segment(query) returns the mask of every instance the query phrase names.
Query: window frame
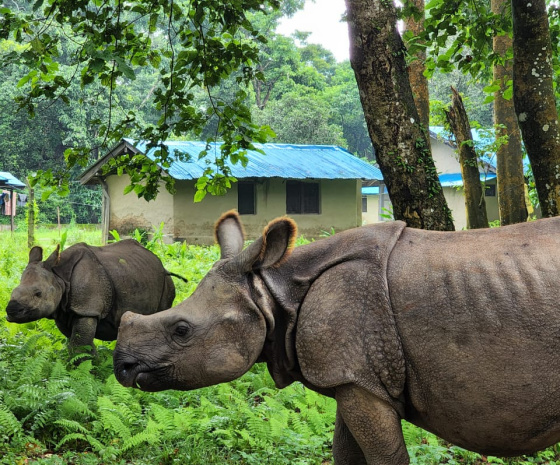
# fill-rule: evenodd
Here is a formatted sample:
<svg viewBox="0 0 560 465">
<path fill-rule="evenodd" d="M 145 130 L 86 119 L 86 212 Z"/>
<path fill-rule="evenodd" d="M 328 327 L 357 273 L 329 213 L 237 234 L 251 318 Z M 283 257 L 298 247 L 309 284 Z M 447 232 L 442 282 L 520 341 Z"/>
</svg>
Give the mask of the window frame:
<svg viewBox="0 0 560 465">
<path fill-rule="evenodd" d="M 320 181 L 314 181 L 308 182 L 296 180 L 287 180 L 285 185 L 286 193 L 286 214 L 321 214 L 321 196 Z"/>
<path fill-rule="evenodd" d="M 257 215 L 256 188 L 256 183 L 253 181 L 238 181 L 238 185 L 237 194 L 238 198 L 237 201 L 237 210 L 240 215 Z M 249 195 L 248 191 L 244 190 L 247 186 L 251 186 L 251 192 Z M 248 205 L 252 205 L 252 210 L 250 211 L 244 207 Z M 242 196 L 247 196 L 247 197 L 242 199 Z"/>
</svg>

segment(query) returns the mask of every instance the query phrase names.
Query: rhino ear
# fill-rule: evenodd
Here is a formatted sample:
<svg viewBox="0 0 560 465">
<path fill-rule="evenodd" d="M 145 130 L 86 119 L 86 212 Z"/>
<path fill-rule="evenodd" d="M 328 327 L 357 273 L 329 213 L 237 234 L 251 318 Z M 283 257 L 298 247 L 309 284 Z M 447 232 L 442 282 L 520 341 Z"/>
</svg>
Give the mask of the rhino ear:
<svg viewBox="0 0 560 465">
<path fill-rule="evenodd" d="M 272 267 L 280 265 L 290 254 L 295 242 L 297 235 L 297 226 L 295 222 L 288 218 L 281 218 L 270 222 L 264 230 L 262 237 L 256 240 L 240 254 L 235 260 L 236 263 L 242 271 L 247 272 L 258 269 Z"/>
<path fill-rule="evenodd" d="M 291 253 L 294 246 L 297 235 L 297 225 L 291 218 L 281 218 L 270 222 L 263 232 L 263 242 L 262 251 L 259 260 L 259 266 L 263 268 L 280 265 Z"/>
<path fill-rule="evenodd" d="M 60 245 L 57 245 L 56 249 L 55 250 L 47 259 L 44 264 L 45 268 L 50 269 L 52 269 L 59 262 L 60 258 Z"/>
<path fill-rule="evenodd" d="M 35 246 L 30 250 L 29 255 L 29 264 L 41 262 L 43 257 L 43 249 L 39 246 Z"/>
<path fill-rule="evenodd" d="M 221 216 L 216 223 L 215 228 L 215 236 L 216 240 L 220 246 L 221 252 L 221 259 L 231 258 L 237 255 L 242 251 L 245 237 L 243 229 L 238 213 L 234 210 L 230 210 Z"/>
</svg>

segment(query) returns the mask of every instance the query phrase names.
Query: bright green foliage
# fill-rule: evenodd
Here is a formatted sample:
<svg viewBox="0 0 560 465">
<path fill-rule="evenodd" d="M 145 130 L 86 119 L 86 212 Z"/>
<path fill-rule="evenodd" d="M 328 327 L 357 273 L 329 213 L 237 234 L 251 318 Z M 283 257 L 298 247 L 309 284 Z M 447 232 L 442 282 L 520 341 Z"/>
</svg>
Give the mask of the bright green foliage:
<svg viewBox="0 0 560 465">
<path fill-rule="evenodd" d="M 276 389 L 264 365 L 258 365 L 237 381 L 188 392 L 172 391 L 149 393 L 122 387 L 112 373 L 112 343 L 98 342 L 98 358 L 85 360 L 77 366 L 69 358 L 65 339 L 48 319 L 22 325 L 6 323 L 4 314 L 0 312 L 0 465 L 27 464 L 86 465 L 117 464 L 152 465 L 156 464 L 317 465 L 332 464 L 331 449 L 336 405 L 332 399 L 320 395 L 296 383 L 282 390 Z M 560 458 L 552 448 L 530 458 L 503 460 L 481 456 L 447 444 L 424 431 L 403 421 L 404 433 L 413 465 L 505 463 L 509 464 L 560 464 Z M 219 256 L 219 248 L 191 246 L 181 243 L 166 246 L 157 232 L 150 240 L 139 230 L 137 236 L 162 259 L 166 268 L 189 278 L 188 284 L 175 280 L 179 302 L 188 296 Z M 0 308 L 4 308 L 9 298 L 9 290 L 16 285 L 27 261 L 26 234 L 0 233 L 0 278 L 5 284 L 0 290 Z M 71 229 L 65 232 L 67 247 L 79 240 L 98 245 L 101 234 Z M 38 235 L 41 245 L 52 247 L 61 240 L 56 233 L 39 230 Z M 299 237 L 298 246 L 309 241 Z"/>
<path fill-rule="evenodd" d="M 253 124 L 246 102 L 247 88 L 258 74 L 255 65 L 258 60 L 259 45 L 267 40 L 250 22 L 246 13 L 279 6 L 277 0 L 241 0 L 234 2 L 219 0 L 168 1 L 164 0 L 108 1 L 38 0 L 20 9 L 1 8 L 0 13 L 0 39 L 13 41 L 17 45 L 3 55 L 0 61 L 22 67 L 26 71 L 17 84 L 24 91 L 17 99 L 19 105 L 33 115 L 39 102 L 43 100 L 70 102 L 76 98 L 72 93 L 76 81 L 82 88 L 104 88 L 110 115 L 97 125 L 100 137 L 114 141 L 128 134 L 151 142 L 159 149 L 156 156 L 165 166 L 170 159 L 165 147 L 157 144 L 173 135 L 190 135 L 199 136 L 208 120 L 217 118 L 216 132 L 207 138 L 208 142 L 222 140 L 220 161 L 235 153 L 242 157 L 245 150 L 254 148 L 253 142 L 264 142 L 271 133 L 267 128 L 260 128 Z M 124 114 L 117 114 L 115 97 L 117 89 L 135 81 L 142 68 L 149 69 L 159 77 L 149 97 L 158 118 L 152 126 L 137 118 L 137 110 L 131 108 Z M 143 158 L 141 179 L 131 179 L 136 194 L 149 200 L 157 195 L 160 178 L 171 184 L 171 178 L 155 168 L 153 163 Z M 67 169 L 88 164 L 91 145 L 78 145 L 65 151 Z M 222 163 L 219 167 L 221 176 L 211 176 L 209 185 L 218 189 L 226 185 L 230 175 L 228 167 Z M 57 173 L 40 169 L 41 184 L 65 186 L 57 182 L 61 175 L 67 179 L 69 173 Z M 216 89 L 231 75 L 238 87 L 224 99 Z M 195 89 L 203 89 L 207 96 L 206 106 L 195 105 Z M 137 174 L 137 166 L 123 165 L 128 174 Z"/>
</svg>

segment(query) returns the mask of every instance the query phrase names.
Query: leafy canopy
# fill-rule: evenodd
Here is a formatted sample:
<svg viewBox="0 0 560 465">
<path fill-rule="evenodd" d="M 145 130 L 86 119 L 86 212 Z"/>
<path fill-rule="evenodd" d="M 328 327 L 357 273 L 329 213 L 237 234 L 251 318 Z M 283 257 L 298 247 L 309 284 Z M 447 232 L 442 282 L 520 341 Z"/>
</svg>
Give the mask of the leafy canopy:
<svg viewBox="0 0 560 465">
<path fill-rule="evenodd" d="M 216 155 L 219 174 L 208 168 L 199 186 L 200 190 L 221 194 L 233 179 L 225 161 L 232 153 L 240 163 L 246 162 L 246 149 L 254 149 L 253 142 L 265 142 L 272 133 L 268 127 L 260 127 L 253 123 L 246 101 L 251 81 L 263 78 L 257 67 L 260 45 L 267 41 L 249 19 L 249 12 L 266 14 L 279 7 L 278 0 L 115 0 L 37 0 L 33 2 L 19 2 L 15 9 L 0 6 L 0 40 L 9 40 L 24 46 L 7 49 L 0 58 L 1 63 L 23 65 L 27 71 L 17 84 L 22 92 L 17 98 L 18 105 L 33 115 L 40 103 L 58 100 L 73 104 L 69 90 L 77 79 L 82 88 L 100 84 L 108 89 L 110 110 L 118 86 L 128 86 L 138 77 L 140 68 L 148 68 L 160 76 L 150 98 L 158 117 L 154 124 L 145 124 L 133 108 L 121 117 L 110 112 L 106 121 L 99 121 L 99 132 L 105 144 L 114 143 L 124 136 L 150 141 L 150 147 L 157 147 L 155 162 L 167 168 L 172 157 L 161 143 L 171 137 L 200 137 L 205 127 L 212 121 L 214 131 L 206 136 L 206 142 L 221 141 L 220 152 Z M 168 189 L 172 190 L 174 181 L 144 157 L 143 160 L 118 159 L 109 164 L 109 169 L 123 170 L 132 175 L 132 188 L 139 196 L 150 200 L 156 197 L 162 177 Z M 90 152 L 95 147 L 84 145 L 65 150 L 67 168 L 66 179 L 61 179 L 48 170 L 39 173 L 42 183 L 64 187 L 70 169 L 75 166 L 85 167 L 91 159 Z M 238 87 L 226 97 L 216 91 L 227 78 L 233 78 Z M 195 99 L 196 89 L 203 89 L 206 95 L 205 105 Z M 292 1 L 288 4 L 295 9 L 297 2 Z"/>
</svg>

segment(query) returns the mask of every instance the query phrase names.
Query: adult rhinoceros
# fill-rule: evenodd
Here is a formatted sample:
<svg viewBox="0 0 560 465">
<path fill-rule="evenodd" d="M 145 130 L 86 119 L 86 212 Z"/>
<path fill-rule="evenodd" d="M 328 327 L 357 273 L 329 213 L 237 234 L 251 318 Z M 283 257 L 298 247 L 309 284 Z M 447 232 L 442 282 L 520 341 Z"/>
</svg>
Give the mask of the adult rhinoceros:
<svg viewBox="0 0 560 465">
<path fill-rule="evenodd" d="M 259 239 L 242 251 L 244 238 L 237 214 L 227 213 L 217 222 L 216 233 L 223 254 L 190 298 L 173 308 L 151 316 L 124 314 L 114 355 L 115 373 L 121 384 L 149 391 L 168 389 L 188 390 L 231 380 L 245 373 L 255 362 L 266 362 L 278 388 L 297 380 L 309 388 L 336 398 L 337 410 L 333 451 L 336 464 L 405 464 L 409 461 L 399 421 L 405 419 L 459 446 L 487 454 L 509 456 L 530 453 L 560 440 L 560 217 L 483 231 L 433 232 L 407 228 L 401 221 L 358 228 L 297 248 L 289 255 L 296 233 L 295 223 L 286 217 L 270 222 Z"/>
<path fill-rule="evenodd" d="M 95 247 L 80 242 L 59 253 L 59 246 L 44 262 L 42 247 L 33 247 L 29 254 L 29 262 L 22 275 L 21 282 L 13 291 L 6 309 L 8 322 L 25 323 L 44 318 L 54 319 L 59 330 L 68 338 L 71 350 L 81 346 L 89 346 L 93 349 L 93 339 L 110 340 L 116 339 L 121 316 L 128 310 L 148 315 L 171 307 L 175 296 L 174 284 L 158 257 L 134 240 L 124 240 L 101 247 Z"/>
</svg>

